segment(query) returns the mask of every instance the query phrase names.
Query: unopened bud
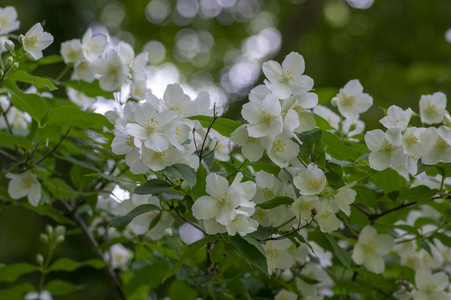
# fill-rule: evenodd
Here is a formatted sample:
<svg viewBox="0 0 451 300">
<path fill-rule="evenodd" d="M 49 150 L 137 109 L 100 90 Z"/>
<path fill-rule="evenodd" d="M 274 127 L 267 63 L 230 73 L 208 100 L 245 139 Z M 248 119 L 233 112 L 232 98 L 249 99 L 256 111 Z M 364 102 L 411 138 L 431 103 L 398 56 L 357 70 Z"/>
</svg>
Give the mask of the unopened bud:
<svg viewBox="0 0 451 300">
<path fill-rule="evenodd" d="M 15 45 L 11 40 L 7 40 L 4 45 L 5 49 L 9 51 L 13 51 L 15 49 Z"/>
<path fill-rule="evenodd" d="M 53 234 L 53 227 L 51 225 L 47 225 L 46 227 L 46 231 L 49 236 L 52 236 Z"/>
<path fill-rule="evenodd" d="M 49 238 L 46 234 L 42 233 L 40 235 L 40 240 L 44 243 L 48 244 L 49 242 Z"/>
<path fill-rule="evenodd" d="M 56 236 L 63 236 L 65 234 L 66 230 L 65 226 L 59 225 L 55 227 L 54 232 Z"/>
<path fill-rule="evenodd" d="M 449 114 L 445 114 L 443 118 L 443 124 L 448 127 L 451 127 L 451 116 Z"/>
<path fill-rule="evenodd" d="M 38 253 L 36 256 L 36 260 L 39 265 L 42 266 L 44 263 L 44 258 L 42 254 Z"/>
<path fill-rule="evenodd" d="M 9 56 L 5 61 L 5 63 L 7 67 L 11 67 L 14 62 L 14 60 L 12 56 Z"/>
<path fill-rule="evenodd" d="M 57 244 L 63 243 L 65 239 L 64 235 L 61 235 L 57 236 L 55 241 L 56 241 Z"/>
<path fill-rule="evenodd" d="M 18 69 L 19 65 L 19 64 L 20 63 L 16 62 L 11 66 L 10 70 L 11 68 L 11 71 L 14 71 Z"/>
<path fill-rule="evenodd" d="M 331 99 L 331 105 L 335 107 L 337 107 L 338 98 L 336 97 L 335 97 Z"/>
<path fill-rule="evenodd" d="M 18 36 L 18 39 L 19 43 L 23 44 L 23 40 L 24 36 L 25 35 L 21 34 Z"/>
</svg>

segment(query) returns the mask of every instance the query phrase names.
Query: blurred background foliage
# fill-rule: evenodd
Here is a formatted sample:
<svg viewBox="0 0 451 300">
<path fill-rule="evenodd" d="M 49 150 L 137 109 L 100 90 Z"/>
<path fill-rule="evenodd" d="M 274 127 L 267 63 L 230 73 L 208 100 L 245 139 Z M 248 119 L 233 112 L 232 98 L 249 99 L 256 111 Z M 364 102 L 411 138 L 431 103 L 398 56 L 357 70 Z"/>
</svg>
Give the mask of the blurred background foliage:
<svg viewBox="0 0 451 300">
<path fill-rule="evenodd" d="M 240 109 L 250 89 L 257 83 L 262 83 L 261 62 L 271 59 L 281 62 L 290 51 L 300 52 L 306 60 L 306 74 L 312 77 L 321 103 L 326 104 L 349 79 L 359 79 L 367 93 L 374 97 L 374 107 L 361 116 L 369 129 L 381 127 L 377 122 L 384 114 L 378 107 L 387 107 L 393 104 L 418 111 L 418 102 L 422 94 L 431 94 L 439 90 L 451 96 L 451 1 L 395 0 L 173 0 L 0 0 L 0 7 L 11 5 L 16 6 L 21 24 L 21 34 L 37 22 L 45 22 L 45 29 L 54 36 L 56 42 L 45 51 L 45 55 L 58 54 L 61 42 L 81 37 L 89 26 L 96 32 L 109 32 L 112 37 L 129 42 L 137 54 L 145 48 L 149 53 L 153 71 L 151 86 L 155 94 L 161 96 L 167 83 L 184 82 L 184 88 L 192 95 L 201 90 L 208 90 L 216 102 L 229 102 L 228 118 L 240 119 Z M 7 264 L 22 261 L 32 262 L 37 251 L 42 251 L 38 236 L 50 220 L 16 207 L 9 207 L 0 212 L 0 262 Z M 80 285 L 89 282 L 89 286 L 63 299 L 112 299 L 111 290 L 102 271 L 85 268 L 69 274 L 56 274 L 62 278 L 71 276 L 70 281 Z M 76 231 L 72 237 L 68 236 L 67 242 L 57 250 L 56 256 L 67 256 L 79 261 L 91 257 L 86 242 Z M 61 64 L 41 71 L 55 76 L 65 67 Z M 20 280 L 39 280 L 29 274 Z"/>
</svg>

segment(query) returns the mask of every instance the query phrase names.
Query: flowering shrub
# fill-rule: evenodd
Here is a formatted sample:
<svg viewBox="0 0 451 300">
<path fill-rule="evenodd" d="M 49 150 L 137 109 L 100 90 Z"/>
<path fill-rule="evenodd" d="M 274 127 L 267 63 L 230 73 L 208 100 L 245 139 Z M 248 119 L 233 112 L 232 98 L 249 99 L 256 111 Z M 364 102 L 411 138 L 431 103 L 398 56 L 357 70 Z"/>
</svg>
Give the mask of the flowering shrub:
<svg viewBox="0 0 451 300">
<path fill-rule="evenodd" d="M 36 253 L 36 263 L 24 262 L 0 266 L 0 281 L 9 283 L 0 293 L 1 299 L 46 299 L 67 294 L 81 288 L 63 280 L 46 280 L 47 273 L 59 271 L 69 272 L 84 266 L 103 269 L 120 299 L 148 299 L 151 291 L 159 298 L 186 299 L 204 298 L 223 299 L 243 298 L 250 299 L 451 299 L 449 281 L 451 257 L 450 211 L 451 143 L 451 119 L 446 110 L 446 96 L 441 92 L 421 96 L 419 113 L 392 105 L 380 122 L 386 128 L 364 132 L 365 122 L 358 117 L 372 106 L 373 100 L 358 80 L 350 80 L 331 101 L 332 108 L 319 105 L 312 78 L 304 74 L 305 64 L 302 56 L 294 52 L 287 55 L 281 65 L 273 60 L 263 63 L 262 70 L 268 80 L 251 91 L 241 114 L 246 123 L 224 118 L 227 108 L 214 103 L 205 91 L 192 100 L 178 84 L 169 84 L 161 100 L 148 87 L 148 61 L 146 51 L 136 55 L 131 45 L 88 30 L 83 37 L 61 43 L 61 56 L 43 56 L 42 51 L 54 41 L 38 22 L 24 35 L 15 36 L 9 33 L 19 28 L 15 8 L 0 8 L 0 32 L 9 38 L 2 39 L 1 104 L 0 140 L 3 171 L 0 206 L 19 205 L 54 219 L 58 227 L 48 226 L 40 239 L 47 247 L 46 254 Z M 64 242 L 66 229 L 79 228 L 93 250 L 93 258 L 78 263 L 68 257 L 54 258 L 55 247 Z M 67 66 L 61 75 L 53 79 L 31 75 L 39 66 L 63 62 Z M 13 283 L 21 276 L 33 272 L 40 272 L 39 285 Z M 102 115 L 92 108 L 101 98 L 118 106 Z M 64 88 L 66 97 L 53 97 L 52 91 Z M 73 71 L 69 81 L 61 81 L 69 70 Z"/>
</svg>

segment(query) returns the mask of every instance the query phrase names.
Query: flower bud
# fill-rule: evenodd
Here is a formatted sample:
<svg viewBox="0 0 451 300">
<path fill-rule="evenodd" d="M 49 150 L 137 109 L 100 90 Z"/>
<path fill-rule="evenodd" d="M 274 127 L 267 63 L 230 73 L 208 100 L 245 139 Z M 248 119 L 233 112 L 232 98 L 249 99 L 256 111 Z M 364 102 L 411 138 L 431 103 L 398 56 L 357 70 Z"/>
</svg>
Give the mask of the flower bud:
<svg viewBox="0 0 451 300">
<path fill-rule="evenodd" d="M 445 114 L 443 118 L 443 124 L 448 127 L 451 127 L 451 116 L 449 114 Z"/>
<path fill-rule="evenodd" d="M 18 36 L 18 39 L 19 43 L 23 44 L 23 40 L 24 36 L 25 35 L 21 34 Z"/>
<path fill-rule="evenodd" d="M 65 239 L 64 235 L 61 235 L 57 236 L 55 241 L 56 241 L 57 244 L 63 243 Z"/>
<path fill-rule="evenodd" d="M 48 244 L 49 242 L 49 238 L 46 234 L 42 233 L 40 235 L 40 240 L 44 243 Z"/>
<path fill-rule="evenodd" d="M 14 60 L 12 56 L 9 56 L 5 61 L 6 67 L 11 67 L 14 62 Z"/>
<path fill-rule="evenodd" d="M 65 234 L 66 230 L 65 226 L 59 225 L 57 227 L 56 225 L 54 232 L 56 236 L 63 236 Z"/>
<path fill-rule="evenodd" d="M 46 231 L 49 236 L 52 236 L 53 234 L 53 227 L 51 225 L 47 225 L 46 227 Z"/>
<path fill-rule="evenodd" d="M 18 69 L 19 65 L 19 64 L 20 63 L 16 62 L 11 66 L 10 70 L 11 68 L 11 71 L 14 71 Z"/>
<path fill-rule="evenodd" d="M 38 253 L 36 256 L 36 260 L 39 265 L 42 266 L 44 263 L 44 258 L 42 254 Z"/>
<path fill-rule="evenodd" d="M 15 45 L 11 40 L 7 40 L 4 45 L 5 49 L 9 51 L 13 51 L 15 49 Z"/>
<path fill-rule="evenodd" d="M 335 107 L 337 107 L 337 103 L 338 101 L 337 97 L 335 97 L 331 99 L 331 105 Z"/>
</svg>

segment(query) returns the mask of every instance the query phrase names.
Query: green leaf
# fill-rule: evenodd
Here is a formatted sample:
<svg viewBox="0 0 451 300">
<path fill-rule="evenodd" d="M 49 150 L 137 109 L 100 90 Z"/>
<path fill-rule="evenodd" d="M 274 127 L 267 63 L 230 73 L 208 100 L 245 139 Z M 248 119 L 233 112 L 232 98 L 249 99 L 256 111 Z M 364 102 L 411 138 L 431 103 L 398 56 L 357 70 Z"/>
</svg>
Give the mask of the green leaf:
<svg viewBox="0 0 451 300">
<path fill-rule="evenodd" d="M 211 261 L 215 263 L 220 262 L 223 260 L 224 260 L 224 251 L 223 246 L 224 248 L 224 242 L 221 240 L 220 240 L 216 242 L 210 252 L 210 257 Z"/>
<path fill-rule="evenodd" d="M 230 137 L 232 132 L 234 132 L 236 129 L 242 125 L 241 123 L 233 120 L 222 118 L 218 118 L 220 119 L 216 119 L 212 127 L 215 130 L 220 134 L 226 137 Z M 209 125 L 213 117 L 199 115 L 197 116 L 188 117 L 188 119 L 192 120 L 196 120 L 200 122 L 200 123 L 204 128 L 208 128 Z"/>
<path fill-rule="evenodd" d="M 64 59 L 59 55 L 49 55 L 51 56 L 47 56 L 43 57 L 36 62 L 40 64 L 38 65 L 45 65 L 57 63 L 62 62 L 64 62 Z"/>
<path fill-rule="evenodd" d="M 206 195 L 206 182 L 207 172 L 203 164 L 200 164 L 198 169 L 196 173 L 196 185 L 192 187 L 191 192 L 191 196 L 194 201 L 198 198 L 204 195 Z"/>
<path fill-rule="evenodd" d="M 81 110 L 77 107 L 67 106 L 60 106 L 52 109 L 49 113 L 46 122 L 47 125 L 62 126 L 68 125 L 81 128 L 90 128 L 92 127 L 103 128 L 104 126 L 110 129 L 114 127 L 108 120 L 104 115 L 98 114 L 90 112 L 86 112 Z"/>
<path fill-rule="evenodd" d="M 261 208 L 264 209 L 270 209 L 283 205 L 290 205 L 294 202 L 292 198 L 285 196 L 279 196 L 258 204 L 256 206 Z"/>
<path fill-rule="evenodd" d="M 243 236 L 241 237 L 246 240 L 248 243 L 253 245 L 265 256 L 266 254 L 264 249 L 260 243 L 254 238 L 248 235 Z"/>
<path fill-rule="evenodd" d="M 8 265 L 0 267 L 0 281 L 9 282 L 14 282 L 20 277 L 25 274 L 31 273 L 39 270 L 39 266 L 33 265 L 27 263 L 21 262 L 22 263 L 11 264 L 13 265 Z"/>
<path fill-rule="evenodd" d="M 18 81 L 28 83 L 33 85 L 37 87 L 38 88 L 46 88 L 52 91 L 56 90 L 57 88 L 50 80 L 38 76 L 34 76 L 27 73 L 23 71 L 18 70 L 8 77 Z"/>
<path fill-rule="evenodd" d="M 321 129 L 324 130 L 333 130 L 334 128 L 322 117 L 316 114 L 314 114 L 314 118 L 316 122 L 316 126 Z"/>
<path fill-rule="evenodd" d="M 430 200 L 433 196 L 437 194 L 437 192 L 424 185 L 420 185 L 420 186 L 413 187 L 408 189 L 401 190 L 399 193 L 398 199 L 402 200 L 413 201 L 419 201 Z"/>
<path fill-rule="evenodd" d="M 30 143 L 27 138 L 19 136 L 10 135 L 4 131 L 0 131 L 0 144 L 14 146 L 22 147 L 26 149 L 30 149 Z"/>
<path fill-rule="evenodd" d="M 230 239 L 231 242 L 239 252 L 250 264 L 254 266 L 260 270 L 269 277 L 268 267 L 266 257 L 262 252 L 260 248 L 255 245 L 255 243 L 252 243 L 237 234 Z"/>
<path fill-rule="evenodd" d="M 35 212 L 41 215 L 49 217 L 61 224 L 65 224 L 72 225 L 74 224 L 70 219 L 62 215 L 62 213 L 57 209 L 51 206 L 45 205 L 32 206 L 32 205 L 27 202 L 26 202 L 22 204 L 22 206 L 27 209 Z"/>
<path fill-rule="evenodd" d="M 157 211 L 161 210 L 160 208 L 154 205 L 150 204 L 144 204 L 135 208 L 126 215 L 124 216 L 114 217 L 111 222 L 110 226 L 121 229 L 125 227 L 128 224 L 137 216 L 147 212 L 153 211 Z"/>
<path fill-rule="evenodd" d="M 297 277 L 304 281 L 305 282 L 311 285 L 317 284 L 321 282 L 319 281 L 306 276 L 303 274 L 297 271 L 294 271 L 293 269 L 293 274 Z"/>
<path fill-rule="evenodd" d="M 25 293 L 35 291 L 35 289 L 33 285 L 29 283 L 22 283 L 6 288 L 2 288 L 0 291 L 0 299 L 17 300 L 22 300 L 24 299 L 24 295 Z"/>
<path fill-rule="evenodd" d="M 149 231 L 153 229 L 157 224 L 161 218 L 163 212 L 162 211 L 154 218 L 153 218 L 149 225 L 148 230 Z"/>
<path fill-rule="evenodd" d="M 158 179 L 153 179 L 148 181 L 140 186 L 136 187 L 133 193 L 136 194 L 140 195 L 155 194 L 161 192 L 165 192 L 169 190 L 173 186 L 169 183 L 165 181 Z"/>
<path fill-rule="evenodd" d="M 341 248 L 333 237 L 328 233 L 323 233 L 326 237 L 332 246 L 334 252 L 339 261 L 345 266 L 350 269 L 351 258 L 349 254 L 345 249 Z"/>
<path fill-rule="evenodd" d="M 63 296 L 71 293 L 77 290 L 77 287 L 68 282 L 60 280 L 54 280 L 52 281 L 51 281 L 45 285 L 44 290 L 48 291 L 53 295 L 59 296 Z"/>
<path fill-rule="evenodd" d="M 359 155 L 355 152 L 353 148 L 346 146 L 340 138 L 334 134 L 327 131 L 322 131 L 322 144 L 328 146 L 326 151 L 330 156 L 339 160 L 351 160 L 353 161 L 358 159 Z"/>
<path fill-rule="evenodd" d="M 8 78 L 4 81 L 6 86 L 9 90 L 11 95 L 11 101 L 14 106 L 18 109 L 24 112 L 27 112 L 31 117 L 39 122 L 46 116 L 48 110 L 48 106 L 45 100 L 41 97 L 35 94 L 23 94 L 17 86 L 14 80 Z"/>
<path fill-rule="evenodd" d="M 73 259 L 65 258 L 61 258 L 52 263 L 48 270 L 51 271 L 63 271 L 70 272 L 84 266 L 89 266 L 97 269 L 101 269 L 107 266 L 109 264 L 102 260 L 98 259 L 90 259 L 83 262 L 78 262 L 71 260 Z"/>
<path fill-rule="evenodd" d="M 394 191 L 399 191 L 404 180 L 396 171 L 390 168 L 375 173 L 371 178 L 372 181 L 383 190 L 384 193 L 387 194 Z"/>
<path fill-rule="evenodd" d="M 213 236 L 207 236 L 193 243 L 187 247 L 187 248 L 181 256 L 178 261 L 173 267 L 166 271 L 165 275 L 163 276 L 162 283 L 167 279 L 170 277 L 183 265 L 184 261 L 193 256 L 198 252 L 201 247 L 208 243 L 215 241 L 217 238 Z"/>
<path fill-rule="evenodd" d="M 196 184 L 196 171 L 192 168 L 189 166 L 185 164 L 180 164 L 178 163 L 167 167 L 162 171 L 165 173 L 170 177 L 173 179 L 178 178 L 180 178 L 184 180 L 192 187 Z"/>
<path fill-rule="evenodd" d="M 94 97 L 101 96 L 110 99 L 114 99 L 114 94 L 111 92 L 107 92 L 101 89 L 100 84 L 99 86 L 98 80 L 93 81 L 92 83 L 88 83 L 83 81 L 71 80 L 73 81 L 68 81 L 61 83 L 65 86 L 70 87 L 79 91 L 83 92 L 86 96 L 90 97 Z"/>
<path fill-rule="evenodd" d="M 173 283 L 172 281 L 168 290 L 168 294 L 167 294 L 169 299 L 175 299 L 192 300 L 199 299 L 198 296 L 198 291 L 191 286 L 185 281 L 181 280 L 174 280 Z"/>
</svg>

